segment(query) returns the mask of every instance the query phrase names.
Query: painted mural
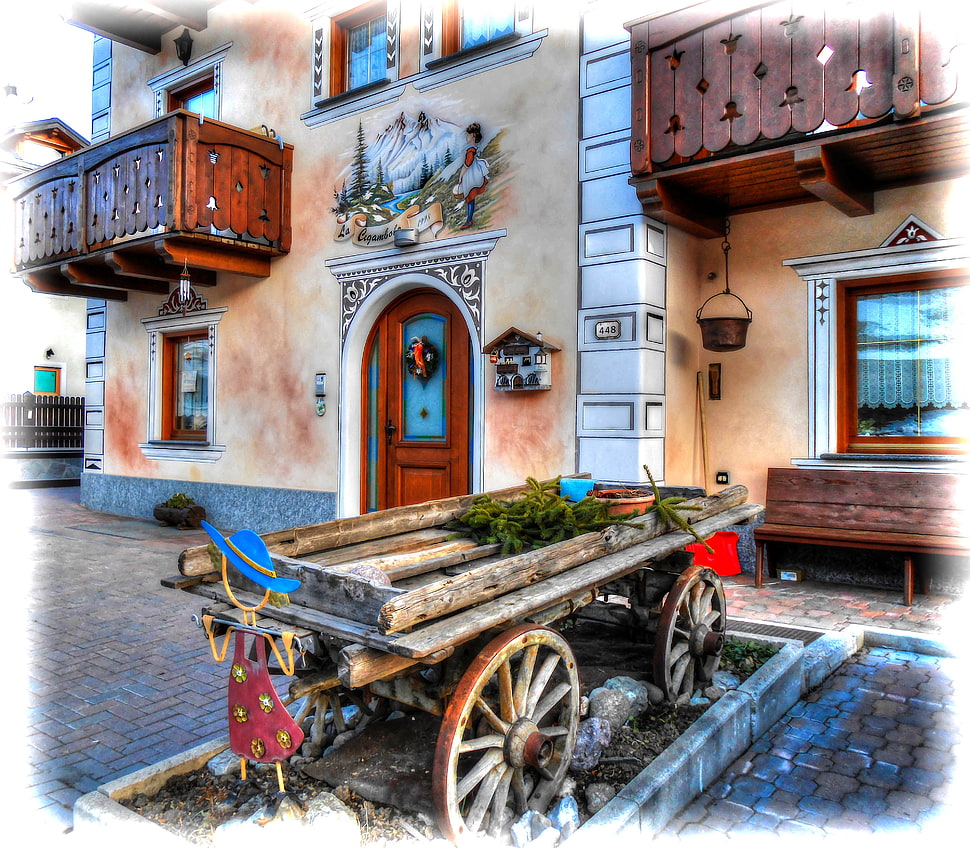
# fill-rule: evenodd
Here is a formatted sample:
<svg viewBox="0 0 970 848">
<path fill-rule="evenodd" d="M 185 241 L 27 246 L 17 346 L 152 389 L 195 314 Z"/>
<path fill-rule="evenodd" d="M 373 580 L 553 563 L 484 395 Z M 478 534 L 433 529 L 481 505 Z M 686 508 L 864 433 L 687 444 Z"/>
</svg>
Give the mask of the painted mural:
<svg viewBox="0 0 970 848">
<path fill-rule="evenodd" d="M 394 232 L 403 229 L 416 230 L 419 239 L 437 238 L 441 232 L 487 227 L 501 200 L 502 175 L 507 171 L 500 144 L 503 131 L 490 130 L 477 121 L 455 123 L 421 111 L 414 118 L 403 112 L 369 142 L 362 123 L 358 124 L 357 137 L 352 160 L 341 176 L 341 184 L 334 187 L 332 212 L 337 220 L 335 241 L 348 241 L 361 248 L 380 248 L 394 245 Z"/>
</svg>

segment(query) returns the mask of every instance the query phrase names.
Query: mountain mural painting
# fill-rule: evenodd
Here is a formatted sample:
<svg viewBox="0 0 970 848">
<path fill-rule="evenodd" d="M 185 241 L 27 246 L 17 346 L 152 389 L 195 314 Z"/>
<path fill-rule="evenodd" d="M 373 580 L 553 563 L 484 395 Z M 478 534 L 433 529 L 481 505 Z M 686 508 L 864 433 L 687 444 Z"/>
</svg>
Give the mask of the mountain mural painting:
<svg viewBox="0 0 970 848">
<path fill-rule="evenodd" d="M 486 222 L 494 210 L 500 192 L 496 190 L 496 183 L 505 169 L 499 145 L 501 133 L 486 133 L 478 123 L 456 124 L 421 111 L 415 118 L 403 112 L 368 144 L 362 123 L 358 125 L 356 144 L 352 160 L 342 175 L 342 184 L 333 190 L 334 204 L 331 210 L 337 219 L 336 241 L 350 240 L 354 245 L 366 248 L 393 246 L 395 230 L 410 229 L 436 237 L 444 229 L 466 229 Z"/>
</svg>

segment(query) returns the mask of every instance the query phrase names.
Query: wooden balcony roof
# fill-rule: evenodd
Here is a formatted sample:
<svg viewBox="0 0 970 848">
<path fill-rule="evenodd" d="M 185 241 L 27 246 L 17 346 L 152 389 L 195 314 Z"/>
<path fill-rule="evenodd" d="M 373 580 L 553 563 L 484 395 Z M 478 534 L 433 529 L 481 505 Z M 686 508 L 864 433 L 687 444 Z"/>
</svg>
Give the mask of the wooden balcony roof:
<svg viewBox="0 0 970 848">
<path fill-rule="evenodd" d="M 957 74 L 957 41 L 961 34 L 954 21 L 909 4 L 902 12 L 885 5 L 868 17 L 859 17 L 853 6 L 822 8 L 823 4 L 794 7 L 789 2 L 758 4 L 713 0 L 682 11 L 631 23 L 632 113 L 631 156 L 632 182 L 647 214 L 703 237 L 721 237 L 726 215 L 822 200 L 849 216 L 872 214 L 875 191 L 955 177 L 968 172 L 968 105 Z"/>
<path fill-rule="evenodd" d="M 37 292 L 122 300 L 131 292 L 167 294 L 187 263 L 194 285 L 215 285 L 219 270 L 262 278 L 269 275 L 271 260 L 290 251 L 290 200 L 293 148 L 269 137 L 214 121 L 201 122 L 196 114 L 178 111 L 33 171 L 11 185 L 14 207 L 15 273 Z"/>
</svg>

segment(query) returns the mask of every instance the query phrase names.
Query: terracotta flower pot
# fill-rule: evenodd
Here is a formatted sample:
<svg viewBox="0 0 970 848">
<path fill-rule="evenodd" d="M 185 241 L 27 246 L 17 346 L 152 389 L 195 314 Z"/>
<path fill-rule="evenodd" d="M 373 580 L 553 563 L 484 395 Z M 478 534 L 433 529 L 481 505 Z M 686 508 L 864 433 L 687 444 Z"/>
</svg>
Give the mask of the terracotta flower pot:
<svg viewBox="0 0 970 848">
<path fill-rule="evenodd" d="M 591 493 L 596 497 L 607 502 L 608 514 L 612 516 L 632 517 L 644 514 L 654 502 L 655 498 L 653 494 L 644 490 L 636 489 L 609 489 L 596 491 Z"/>
</svg>

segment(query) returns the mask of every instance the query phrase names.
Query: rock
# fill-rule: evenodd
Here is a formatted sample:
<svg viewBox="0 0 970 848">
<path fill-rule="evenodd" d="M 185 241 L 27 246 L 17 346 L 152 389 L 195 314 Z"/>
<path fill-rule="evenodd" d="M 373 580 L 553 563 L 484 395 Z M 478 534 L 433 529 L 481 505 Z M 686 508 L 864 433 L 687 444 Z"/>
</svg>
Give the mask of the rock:
<svg viewBox="0 0 970 848">
<path fill-rule="evenodd" d="M 227 749 L 209 759 L 206 765 L 207 770 L 212 774 L 216 776 L 223 776 L 240 773 L 241 769 L 240 757 L 229 749 Z"/>
<path fill-rule="evenodd" d="M 726 690 L 730 690 L 739 688 L 741 684 L 740 679 L 735 675 L 729 672 L 719 671 L 713 675 L 713 684 Z"/>
<path fill-rule="evenodd" d="M 552 825 L 559 833 L 563 840 L 568 839 L 580 826 L 579 810 L 576 800 L 572 796 L 566 795 L 559 799 L 550 812 L 549 817 Z"/>
<path fill-rule="evenodd" d="M 608 746 L 611 738 L 611 728 L 609 723 L 604 719 L 593 717 L 580 722 L 577 734 L 577 738 L 570 765 L 571 769 L 575 771 L 588 771 L 597 765 L 604 749 Z"/>
<path fill-rule="evenodd" d="M 359 825 L 353 812 L 331 793 L 322 792 L 309 802 L 305 810 L 295 796 L 285 793 L 269 805 L 263 805 L 247 816 L 240 815 L 218 827 L 213 834 L 213 848 L 237 848 L 242 844 L 264 844 L 268 841 L 283 844 L 285 840 L 307 840 L 309 828 L 325 829 L 329 840 L 343 848 L 359 848 L 361 840 Z"/>
<path fill-rule="evenodd" d="M 526 848 L 539 836 L 551 827 L 550 820 L 536 811 L 528 809 L 517 821 L 513 823 L 510 829 L 514 848 Z"/>
<path fill-rule="evenodd" d="M 660 703 L 663 699 L 663 694 L 659 687 L 645 681 L 638 681 L 626 676 L 617 676 L 606 681 L 603 688 L 622 692 L 631 703 L 631 715 L 637 715 L 646 710 L 649 705 Z"/>
<path fill-rule="evenodd" d="M 345 848 L 357 848 L 362 841 L 358 822 L 353 811 L 332 793 L 322 792 L 309 802 L 304 818 L 305 825 L 309 827 L 318 826 L 327 833 L 327 843 Z"/>
<path fill-rule="evenodd" d="M 589 712 L 589 699 L 586 695 L 580 697 L 579 712 L 579 716 L 581 719 L 587 717 Z"/>
<path fill-rule="evenodd" d="M 718 700 L 726 694 L 726 690 L 720 686 L 714 685 L 710 685 L 703 690 L 703 695 L 712 702 L 714 702 Z"/>
<path fill-rule="evenodd" d="M 589 715 L 593 718 L 600 718 L 608 721 L 612 730 L 617 730 L 627 723 L 632 711 L 632 705 L 630 700 L 622 691 L 600 688 L 593 691 L 590 695 Z"/>
<path fill-rule="evenodd" d="M 689 701 L 690 706 L 695 706 L 708 705 L 712 702 L 708 698 L 697 692 Z"/>
<path fill-rule="evenodd" d="M 586 787 L 585 794 L 587 810 L 590 814 L 594 814 L 604 807 L 616 794 L 616 790 L 611 784 L 604 782 L 596 782 L 590 784 Z"/>
</svg>

